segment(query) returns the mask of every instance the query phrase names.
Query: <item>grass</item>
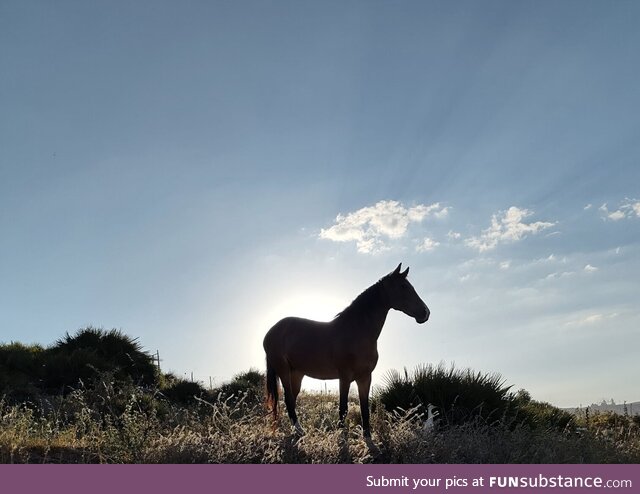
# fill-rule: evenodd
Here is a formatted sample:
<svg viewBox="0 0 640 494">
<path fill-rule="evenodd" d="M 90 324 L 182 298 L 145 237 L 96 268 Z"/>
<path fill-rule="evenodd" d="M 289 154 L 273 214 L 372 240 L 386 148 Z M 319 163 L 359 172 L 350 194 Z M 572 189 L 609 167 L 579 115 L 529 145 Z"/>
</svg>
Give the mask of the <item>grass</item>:
<svg viewBox="0 0 640 494">
<path fill-rule="evenodd" d="M 337 429 L 337 395 L 302 393 L 299 399 L 299 414 L 307 434 L 300 438 L 294 435 L 287 421 L 283 419 L 275 429 L 264 408 L 241 396 L 224 397 L 211 401 L 201 398 L 190 404 L 177 404 L 164 398 L 156 391 L 131 386 L 116 390 L 105 382 L 102 388 L 76 390 L 63 397 L 55 397 L 37 404 L 10 404 L 0 399 L 0 462 L 5 463 L 636 463 L 640 462 L 640 434 L 637 422 L 630 417 L 592 414 L 585 423 L 585 417 L 578 417 L 579 430 L 531 427 L 525 423 L 490 421 L 479 418 L 460 424 L 445 424 L 431 432 L 424 429 L 418 415 L 411 410 L 391 413 L 378 405 L 372 415 L 373 441 L 364 441 L 361 436 L 358 405 L 353 398 L 350 402 L 346 430 Z"/>
<path fill-rule="evenodd" d="M 138 342 L 117 330 L 106 331 L 90 327 L 63 338 L 50 347 L 13 343 L 0 345 L 0 463 L 640 463 L 640 418 L 610 413 L 594 414 L 586 410 L 574 416 L 545 403 L 534 401 L 525 389 L 513 394 L 501 376 L 443 366 L 420 366 L 411 373 L 390 372 L 383 387 L 373 395 L 371 416 L 372 440 L 363 440 L 357 399 L 350 398 L 345 430 L 338 428 L 338 397 L 333 394 L 302 393 L 299 397 L 297 411 L 306 433 L 302 438 L 294 434 L 284 411 L 278 424 L 273 423 L 263 404 L 263 374 L 253 369 L 239 374 L 214 390 L 159 372 Z M 440 421 L 428 431 L 422 423 L 429 404 L 437 406 Z"/>
</svg>

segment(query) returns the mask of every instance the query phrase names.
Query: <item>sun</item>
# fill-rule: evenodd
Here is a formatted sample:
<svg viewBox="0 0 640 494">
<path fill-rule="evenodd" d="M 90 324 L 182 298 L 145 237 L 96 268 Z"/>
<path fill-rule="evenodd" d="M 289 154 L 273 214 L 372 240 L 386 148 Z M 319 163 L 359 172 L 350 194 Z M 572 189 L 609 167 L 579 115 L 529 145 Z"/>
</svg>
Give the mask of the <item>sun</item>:
<svg viewBox="0 0 640 494">
<path fill-rule="evenodd" d="M 245 321 L 246 327 L 251 328 L 247 334 L 247 345 L 251 349 L 250 358 L 253 365 L 261 365 L 264 360 L 264 352 L 262 348 L 262 340 L 267 331 L 280 320 L 286 317 L 292 316 L 322 321 L 329 321 L 349 304 L 351 299 L 347 296 L 343 296 L 340 291 L 322 290 L 317 287 L 314 289 L 300 294 L 293 291 L 282 292 L 276 288 L 272 293 L 264 297 L 260 304 L 252 315 L 248 315 Z"/>
<path fill-rule="evenodd" d="M 261 369 L 263 368 L 265 355 L 262 345 L 262 340 L 269 329 L 280 320 L 286 317 L 293 316 L 322 321 L 329 321 L 349 304 L 350 300 L 348 296 L 341 296 L 340 292 L 316 289 L 302 293 L 288 292 L 282 293 L 275 289 L 271 296 L 265 297 L 262 303 L 252 315 L 247 315 L 245 321 L 247 332 L 243 337 L 246 338 L 247 358 L 248 365 Z M 303 389 L 314 389 L 318 390 L 325 389 L 324 381 L 317 381 L 306 377 L 303 383 Z"/>
</svg>

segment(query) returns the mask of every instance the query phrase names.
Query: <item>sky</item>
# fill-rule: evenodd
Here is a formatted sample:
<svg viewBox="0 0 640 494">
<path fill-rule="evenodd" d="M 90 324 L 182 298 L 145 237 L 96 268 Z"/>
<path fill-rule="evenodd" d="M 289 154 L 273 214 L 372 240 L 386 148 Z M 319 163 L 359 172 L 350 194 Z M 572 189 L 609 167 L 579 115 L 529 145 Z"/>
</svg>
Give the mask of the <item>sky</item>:
<svg viewBox="0 0 640 494">
<path fill-rule="evenodd" d="M 379 340 L 380 359 L 373 380 L 379 386 L 388 370 L 437 363 L 501 374 L 514 389 L 526 388 L 534 398 L 566 407 L 606 400 L 640 401 L 640 303 L 640 123 L 639 4 L 635 2 L 565 1 L 167 1 L 109 2 L 5 0 L 0 3 L 0 341 L 49 344 L 88 325 L 120 329 L 160 356 L 163 370 L 217 384 L 249 368 L 264 368 L 263 334 L 282 317 L 292 315 L 328 320 L 399 263 L 410 268 L 409 279 L 432 312 L 425 325 L 392 310 Z M 323 389 L 324 383 L 306 379 L 307 389 Z"/>
</svg>

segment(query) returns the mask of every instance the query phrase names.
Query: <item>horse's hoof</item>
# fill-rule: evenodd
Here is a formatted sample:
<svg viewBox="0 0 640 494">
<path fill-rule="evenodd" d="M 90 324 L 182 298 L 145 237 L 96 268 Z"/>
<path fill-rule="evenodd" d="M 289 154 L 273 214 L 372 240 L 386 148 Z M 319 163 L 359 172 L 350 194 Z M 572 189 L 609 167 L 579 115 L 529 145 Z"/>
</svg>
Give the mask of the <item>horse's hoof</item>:
<svg viewBox="0 0 640 494">
<path fill-rule="evenodd" d="M 295 422 L 294 426 L 293 424 L 294 430 L 296 435 L 301 436 L 305 435 L 305 431 L 304 430 L 299 423 L 300 422 Z"/>
</svg>

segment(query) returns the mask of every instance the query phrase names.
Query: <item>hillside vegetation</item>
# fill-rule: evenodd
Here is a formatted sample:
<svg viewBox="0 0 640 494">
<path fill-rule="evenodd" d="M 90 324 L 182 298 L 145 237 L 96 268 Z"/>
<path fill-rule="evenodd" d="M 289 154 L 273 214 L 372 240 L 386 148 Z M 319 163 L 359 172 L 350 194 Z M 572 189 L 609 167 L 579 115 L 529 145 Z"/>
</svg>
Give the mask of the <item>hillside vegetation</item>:
<svg viewBox="0 0 640 494">
<path fill-rule="evenodd" d="M 337 428 L 337 395 L 331 394 L 301 393 L 298 403 L 299 415 L 307 433 L 302 438 L 293 434 L 286 418 L 274 425 L 263 405 L 263 375 L 254 369 L 239 374 L 231 381 L 215 389 L 205 389 L 202 385 L 159 373 L 137 341 L 117 331 L 88 328 L 73 336 L 67 335 L 50 348 L 14 343 L 0 346 L 0 463 L 458 463 L 640 463 L 640 418 L 616 414 L 586 413 L 579 417 L 532 399 L 524 389 L 514 394 L 500 376 L 441 366 L 422 366 L 411 372 L 392 372 L 372 400 L 372 441 L 361 438 L 359 408 L 355 399 L 350 399 L 346 430 Z M 438 415 L 434 427 L 424 427 L 427 404 L 435 405 Z"/>
</svg>

